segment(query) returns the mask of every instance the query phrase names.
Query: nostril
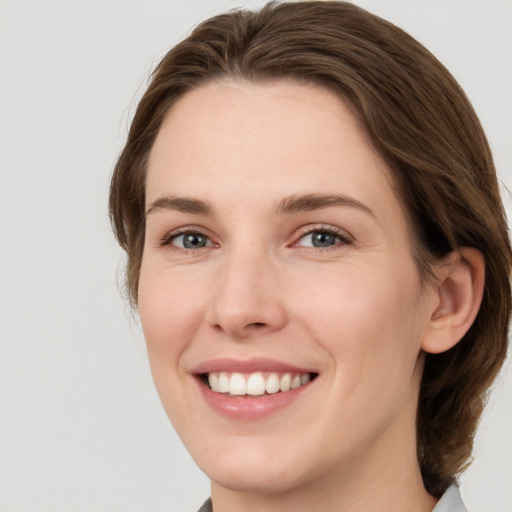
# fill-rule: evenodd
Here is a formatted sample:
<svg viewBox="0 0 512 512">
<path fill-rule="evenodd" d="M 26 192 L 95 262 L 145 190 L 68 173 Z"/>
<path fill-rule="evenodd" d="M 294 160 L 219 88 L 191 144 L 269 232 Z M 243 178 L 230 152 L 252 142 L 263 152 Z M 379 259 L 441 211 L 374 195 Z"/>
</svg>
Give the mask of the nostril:
<svg viewBox="0 0 512 512">
<path fill-rule="evenodd" d="M 252 327 L 259 328 L 263 327 L 267 324 L 260 322 L 256 322 L 249 324 L 248 327 Z"/>
</svg>

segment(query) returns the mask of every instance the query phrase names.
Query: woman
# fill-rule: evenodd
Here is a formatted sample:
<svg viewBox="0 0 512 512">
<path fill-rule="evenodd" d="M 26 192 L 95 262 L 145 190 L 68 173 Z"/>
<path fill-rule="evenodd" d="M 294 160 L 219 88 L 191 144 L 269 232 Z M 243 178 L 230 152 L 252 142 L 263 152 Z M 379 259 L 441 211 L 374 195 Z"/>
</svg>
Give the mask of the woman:
<svg viewBox="0 0 512 512">
<path fill-rule="evenodd" d="M 194 459 L 212 481 L 212 498 L 202 510 L 325 510 L 407 510 L 430 511 L 465 510 L 454 482 L 470 459 L 473 437 L 487 391 L 506 357 L 510 299 L 510 245 L 490 150 L 476 115 L 453 77 L 425 48 L 398 28 L 347 2 L 295 2 L 268 5 L 259 12 L 235 11 L 206 21 L 164 57 L 139 105 L 112 180 L 110 206 L 115 234 L 128 255 L 127 282 L 133 303 L 139 310 L 154 379 L 166 412 Z"/>
</svg>

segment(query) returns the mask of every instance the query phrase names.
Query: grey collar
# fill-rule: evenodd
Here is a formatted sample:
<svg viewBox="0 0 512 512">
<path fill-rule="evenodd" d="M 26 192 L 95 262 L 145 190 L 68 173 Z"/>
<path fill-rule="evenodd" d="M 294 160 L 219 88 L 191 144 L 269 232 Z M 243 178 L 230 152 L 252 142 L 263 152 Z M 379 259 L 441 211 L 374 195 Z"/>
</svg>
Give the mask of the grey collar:
<svg viewBox="0 0 512 512">
<path fill-rule="evenodd" d="M 468 512 L 463 502 L 457 485 L 453 484 L 446 491 L 443 495 L 435 508 L 432 512 Z"/>
</svg>

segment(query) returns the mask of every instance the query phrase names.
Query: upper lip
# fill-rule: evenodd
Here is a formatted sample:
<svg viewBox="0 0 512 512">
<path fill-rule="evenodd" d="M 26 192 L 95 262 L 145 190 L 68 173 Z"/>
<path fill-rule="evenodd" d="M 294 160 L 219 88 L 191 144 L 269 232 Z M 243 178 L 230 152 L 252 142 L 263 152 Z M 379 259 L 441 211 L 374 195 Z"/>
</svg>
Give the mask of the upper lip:
<svg viewBox="0 0 512 512">
<path fill-rule="evenodd" d="M 190 373 L 197 374 L 203 374 L 215 372 L 240 373 L 251 373 L 260 371 L 267 372 L 292 373 L 314 373 L 313 370 L 283 362 L 278 360 L 266 358 L 254 358 L 242 360 L 229 358 L 217 358 L 199 364 L 192 369 Z"/>
</svg>

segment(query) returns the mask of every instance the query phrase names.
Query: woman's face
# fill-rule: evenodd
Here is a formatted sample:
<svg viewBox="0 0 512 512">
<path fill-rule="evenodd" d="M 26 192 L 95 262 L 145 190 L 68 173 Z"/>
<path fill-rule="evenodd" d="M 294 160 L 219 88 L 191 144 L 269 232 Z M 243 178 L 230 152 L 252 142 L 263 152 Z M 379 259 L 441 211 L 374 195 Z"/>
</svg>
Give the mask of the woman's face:
<svg viewBox="0 0 512 512">
<path fill-rule="evenodd" d="M 418 356 L 435 300 L 431 291 L 423 286 L 413 259 L 405 216 L 390 183 L 389 172 L 368 141 L 352 112 L 336 95 L 322 88 L 281 82 L 267 84 L 229 82 L 208 84 L 183 96 L 170 110 L 155 142 L 149 162 L 147 180 L 147 225 L 138 302 L 155 384 L 168 415 L 196 462 L 218 485 L 238 490 L 277 492 L 312 483 L 388 470 L 396 460 L 415 458 L 415 414 L 423 360 Z"/>
</svg>

